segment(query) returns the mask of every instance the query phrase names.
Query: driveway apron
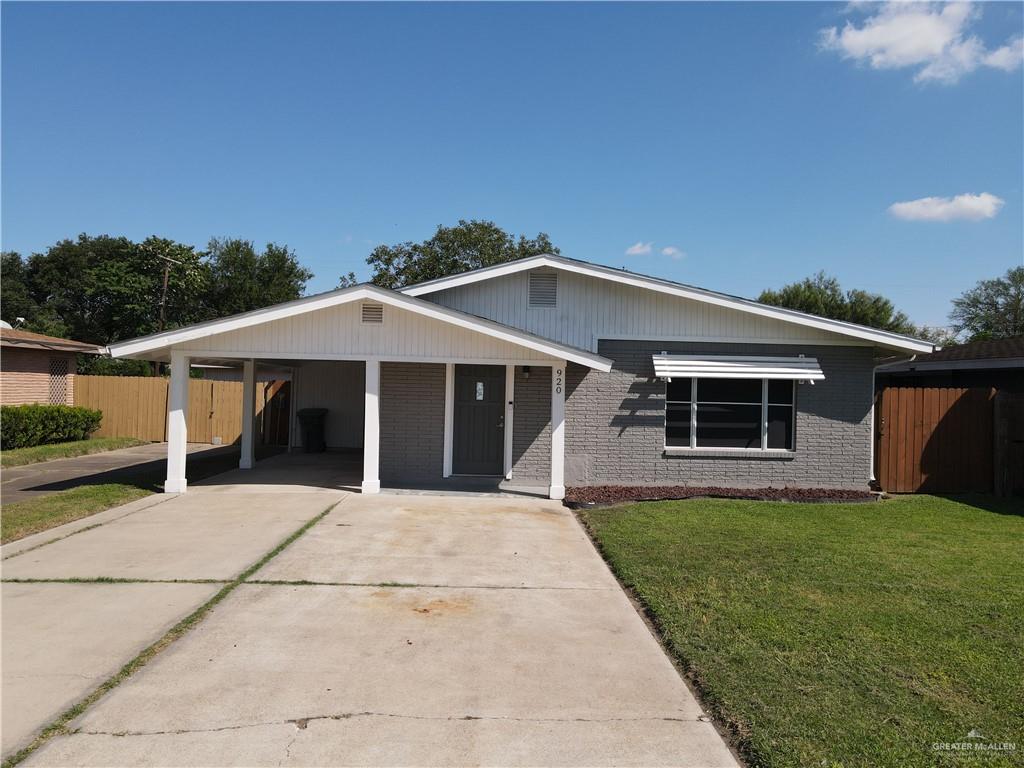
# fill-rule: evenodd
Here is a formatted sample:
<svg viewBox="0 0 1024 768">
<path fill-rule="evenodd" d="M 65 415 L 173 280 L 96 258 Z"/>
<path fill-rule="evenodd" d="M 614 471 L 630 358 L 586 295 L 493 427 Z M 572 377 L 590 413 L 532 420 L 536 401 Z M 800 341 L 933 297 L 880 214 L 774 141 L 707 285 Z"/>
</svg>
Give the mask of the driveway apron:
<svg viewBox="0 0 1024 768">
<path fill-rule="evenodd" d="M 383 495 L 351 496 L 241 585 L 193 629 L 71 723 L 72 734 L 57 736 L 28 758 L 26 765 L 634 765 L 735 766 L 736 761 L 571 514 L 557 503 L 530 499 Z M 194 561 L 185 570 L 154 566 L 154 572 L 217 571 Z M 220 505 L 247 494 L 196 494 Z"/>
</svg>

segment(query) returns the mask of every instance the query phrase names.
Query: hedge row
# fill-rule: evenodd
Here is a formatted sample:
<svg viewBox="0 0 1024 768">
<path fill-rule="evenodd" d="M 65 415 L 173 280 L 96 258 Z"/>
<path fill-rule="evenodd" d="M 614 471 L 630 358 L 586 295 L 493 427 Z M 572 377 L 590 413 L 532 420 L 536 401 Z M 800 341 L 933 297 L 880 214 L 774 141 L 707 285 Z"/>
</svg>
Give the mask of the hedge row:
<svg viewBox="0 0 1024 768">
<path fill-rule="evenodd" d="M 99 428 L 102 417 L 102 411 L 81 407 L 33 404 L 34 405 L 0 406 L 0 449 L 6 450 L 87 439 Z"/>
</svg>

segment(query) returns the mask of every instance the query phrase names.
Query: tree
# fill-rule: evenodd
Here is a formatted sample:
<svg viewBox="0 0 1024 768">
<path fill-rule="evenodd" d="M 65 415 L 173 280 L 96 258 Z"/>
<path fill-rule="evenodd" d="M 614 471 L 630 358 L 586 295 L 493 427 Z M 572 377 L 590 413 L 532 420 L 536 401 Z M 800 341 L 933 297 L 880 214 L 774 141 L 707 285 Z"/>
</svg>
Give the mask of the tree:
<svg viewBox="0 0 1024 768">
<path fill-rule="evenodd" d="M 262 253 L 257 252 L 252 242 L 240 239 L 215 239 L 211 240 L 208 247 L 207 262 L 209 285 L 205 303 L 215 318 L 248 311 L 300 298 L 304 292 L 307 281 L 312 278 L 313 273 L 302 267 L 292 250 L 269 242 Z"/>
<path fill-rule="evenodd" d="M 343 289 L 357 285 L 359 282 L 354 272 L 350 271 L 347 275 L 343 275 L 339 280 L 337 287 L 337 289 Z"/>
<path fill-rule="evenodd" d="M 543 253 L 558 254 L 559 250 L 552 244 L 548 236 L 542 233 L 531 239 L 521 235 L 517 238 L 508 234 L 491 221 L 461 220 L 455 227 L 439 226 L 433 237 L 421 243 L 406 242 L 391 246 L 381 245 L 374 249 L 366 261 L 374 269 L 371 281 L 380 286 L 393 289 L 453 274 L 512 261 Z"/>
<path fill-rule="evenodd" d="M 0 309 L 3 319 L 14 325 L 18 318 L 25 318 L 23 327 L 36 332 L 59 336 L 65 329 L 64 325 L 52 312 L 46 313 L 42 312 L 33 295 L 28 265 L 27 261 L 17 252 L 9 251 L 0 255 Z"/>
<path fill-rule="evenodd" d="M 949 316 L 957 333 L 964 334 L 969 341 L 1007 338 L 1024 334 L 1024 266 L 1009 269 L 1004 277 L 979 281 L 975 287 L 965 292 L 958 298 L 953 300 L 953 308 Z"/>
<path fill-rule="evenodd" d="M 837 279 L 819 271 L 815 276 L 785 286 L 777 291 L 763 290 L 758 300 L 763 303 L 801 311 L 833 319 L 845 321 L 906 335 L 915 335 L 918 330 L 904 313 L 896 311 L 891 301 L 879 295 L 856 289 L 843 292 Z"/>
</svg>

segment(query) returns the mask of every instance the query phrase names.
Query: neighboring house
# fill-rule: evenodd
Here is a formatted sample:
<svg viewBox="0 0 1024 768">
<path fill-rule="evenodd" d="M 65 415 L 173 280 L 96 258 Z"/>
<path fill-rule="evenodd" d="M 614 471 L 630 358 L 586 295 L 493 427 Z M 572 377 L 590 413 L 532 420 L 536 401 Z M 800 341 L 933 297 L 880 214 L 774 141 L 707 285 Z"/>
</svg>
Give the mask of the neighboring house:
<svg viewBox="0 0 1024 768">
<path fill-rule="evenodd" d="M 980 341 L 947 347 L 909 360 L 879 366 L 876 375 L 878 401 L 876 430 L 878 479 L 881 489 L 892 492 L 991 492 L 1004 495 L 1024 492 L 1024 336 L 998 340 Z"/>
<path fill-rule="evenodd" d="M 915 356 L 913 359 L 879 367 L 877 379 L 878 386 L 953 387 L 989 387 L 1002 391 L 1024 393 L 1024 335 L 1004 339 L 979 341 L 946 347 L 929 354 Z"/>
<path fill-rule="evenodd" d="M 4 322 L 0 328 L 0 405 L 16 405 L 34 403 L 73 405 L 77 353 L 102 354 L 103 348 L 99 346 L 12 328 Z"/>
<path fill-rule="evenodd" d="M 929 342 L 575 260 L 544 255 L 395 290 L 359 285 L 235 316 L 112 345 L 112 356 L 172 362 L 167 491 L 184 492 L 188 364 L 241 362 L 245 393 L 241 467 L 252 467 L 252 405 L 257 365 L 289 366 L 294 371 L 295 407 L 328 407 L 327 445 L 362 451 L 363 492 L 378 492 L 382 482 L 433 482 L 456 475 L 484 475 L 544 482 L 552 498 L 562 498 L 566 485 L 670 483 L 696 485 L 867 488 L 871 477 L 873 371 L 877 358 L 933 351 Z"/>
</svg>

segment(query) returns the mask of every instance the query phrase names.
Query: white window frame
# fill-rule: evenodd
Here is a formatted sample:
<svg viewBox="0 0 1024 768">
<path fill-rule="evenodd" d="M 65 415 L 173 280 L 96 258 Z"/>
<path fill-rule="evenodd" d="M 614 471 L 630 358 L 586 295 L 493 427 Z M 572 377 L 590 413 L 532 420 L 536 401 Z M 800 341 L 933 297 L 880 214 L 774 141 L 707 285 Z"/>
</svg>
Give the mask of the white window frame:
<svg viewBox="0 0 1024 768">
<path fill-rule="evenodd" d="M 768 378 L 761 378 L 761 424 L 760 447 L 737 447 L 697 446 L 697 418 L 698 414 L 697 385 L 700 377 L 690 377 L 691 388 L 689 401 L 668 399 L 668 380 L 665 381 L 665 392 L 664 396 L 665 410 L 663 432 L 664 451 L 732 452 L 753 453 L 794 453 L 796 448 L 796 380 L 789 380 L 792 387 L 791 403 L 770 403 L 768 397 Z M 768 434 L 768 407 L 789 407 L 792 411 L 792 448 L 769 448 L 767 444 Z M 688 446 L 667 444 L 667 418 L 669 404 L 688 404 L 690 408 L 690 438 Z M 757 403 L 741 402 L 703 401 L 703 405 L 732 405 L 753 406 Z"/>
</svg>

